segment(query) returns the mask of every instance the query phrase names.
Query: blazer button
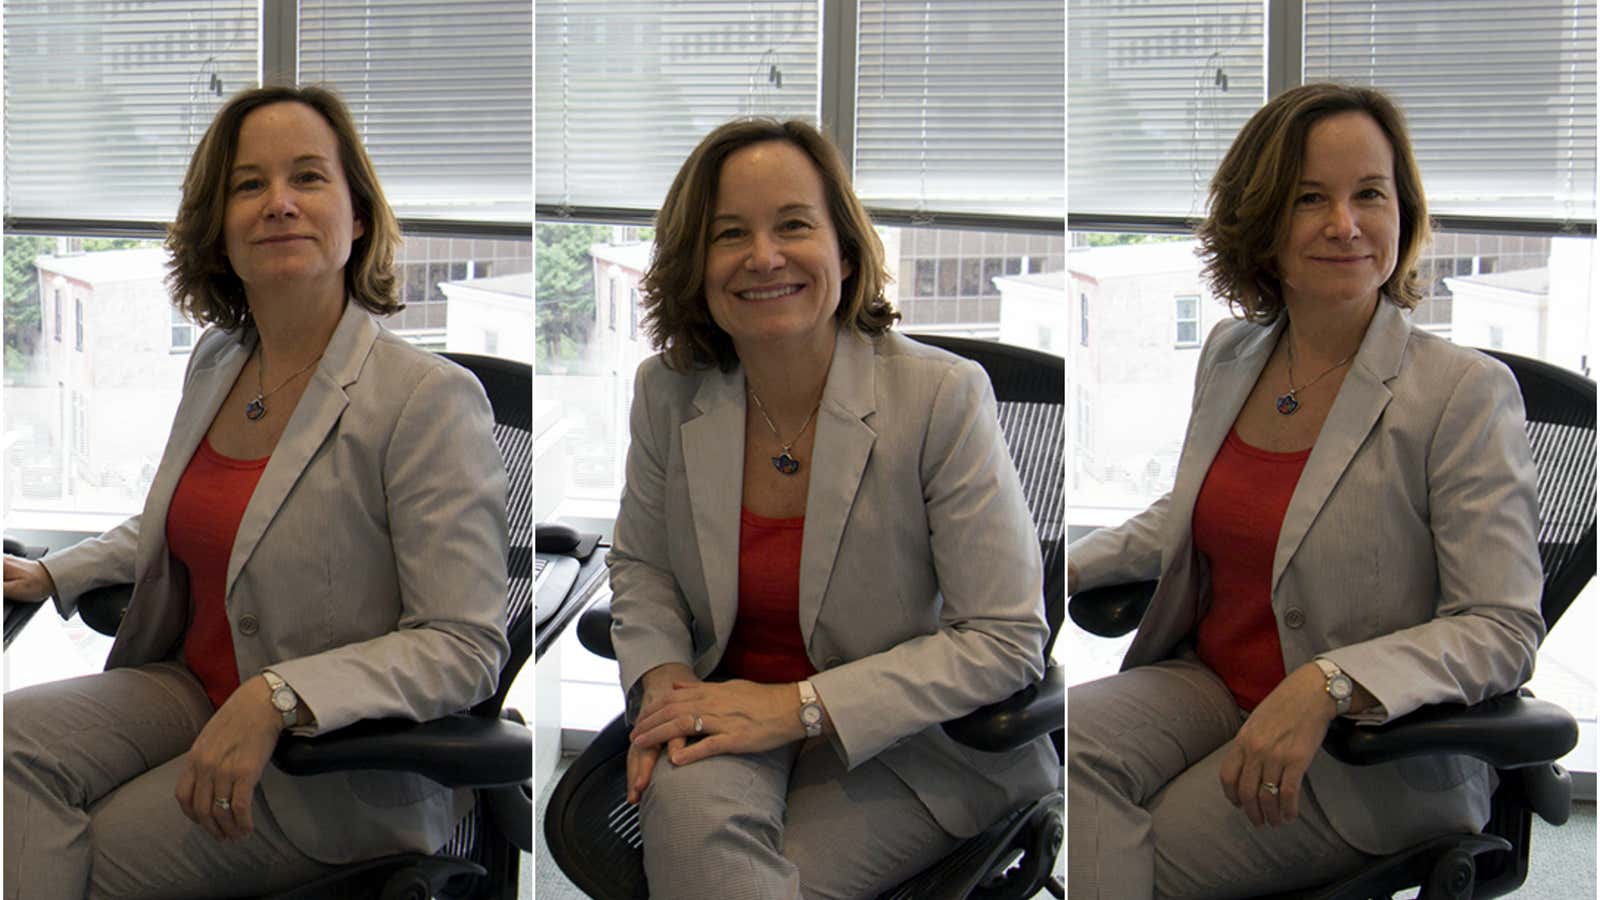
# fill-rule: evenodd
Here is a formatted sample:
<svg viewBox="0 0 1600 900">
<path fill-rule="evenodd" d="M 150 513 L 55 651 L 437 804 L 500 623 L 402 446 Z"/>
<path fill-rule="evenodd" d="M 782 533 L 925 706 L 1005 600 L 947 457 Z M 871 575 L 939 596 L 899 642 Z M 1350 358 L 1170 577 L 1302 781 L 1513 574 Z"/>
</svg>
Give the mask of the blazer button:
<svg viewBox="0 0 1600 900">
<path fill-rule="evenodd" d="M 257 618 L 251 614 L 246 614 L 241 616 L 238 622 L 238 629 L 241 634 L 248 636 L 255 635 L 260 627 Z"/>
<path fill-rule="evenodd" d="M 1301 608 L 1289 608 L 1284 615 L 1284 624 L 1291 629 L 1300 629 L 1305 623 L 1305 614 Z"/>
</svg>

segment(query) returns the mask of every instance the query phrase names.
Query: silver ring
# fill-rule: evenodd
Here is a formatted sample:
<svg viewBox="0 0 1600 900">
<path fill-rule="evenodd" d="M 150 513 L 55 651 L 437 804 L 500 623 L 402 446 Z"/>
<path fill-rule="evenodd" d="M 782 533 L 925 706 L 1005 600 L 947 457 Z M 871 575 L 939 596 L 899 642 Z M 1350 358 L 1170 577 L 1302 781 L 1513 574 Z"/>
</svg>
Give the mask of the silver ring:
<svg viewBox="0 0 1600 900">
<path fill-rule="evenodd" d="M 1276 797 L 1280 792 L 1280 788 L 1276 783 L 1268 781 L 1261 782 L 1259 790 Z"/>
<path fill-rule="evenodd" d="M 231 810 L 231 799 L 223 797 L 214 798 L 214 806 L 223 810 Z"/>
<path fill-rule="evenodd" d="M 704 731 L 704 725 L 702 717 L 696 714 L 693 721 L 693 729 L 695 734 L 702 734 Z"/>
</svg>

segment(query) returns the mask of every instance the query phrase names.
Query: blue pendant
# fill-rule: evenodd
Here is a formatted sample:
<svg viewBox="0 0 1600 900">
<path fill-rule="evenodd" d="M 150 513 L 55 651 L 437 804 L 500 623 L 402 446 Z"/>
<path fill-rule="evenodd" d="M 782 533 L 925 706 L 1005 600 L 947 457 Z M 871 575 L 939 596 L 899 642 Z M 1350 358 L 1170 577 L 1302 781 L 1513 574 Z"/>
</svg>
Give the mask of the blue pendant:
<svg viewBox="0 0 1600 900">
<path fill-rule="evenodd" d="M 1292 391 L 1277 397 L 1275 405 L 1277 412 L 1286 416 L 1294 414 L 1300 407 L 1300 403 L 1295 397 Z"/>
<path fill-rule="evenodd" d="M 798 472 L 801 466 L 800 461 L 792 456 L 786 450 L 778 456 L 772 457 L 771 460 L 776 470 L 785 475 L 792 475 Z"/>
<path fill-rule="evenodd" d="M 258 397 L 248 402 L 246 407 L 245 414 L 247 418 L 253 421 L 262 418 L 266 413 L 266 408 L 263 401 L 263 397 Z"/>
</svg>

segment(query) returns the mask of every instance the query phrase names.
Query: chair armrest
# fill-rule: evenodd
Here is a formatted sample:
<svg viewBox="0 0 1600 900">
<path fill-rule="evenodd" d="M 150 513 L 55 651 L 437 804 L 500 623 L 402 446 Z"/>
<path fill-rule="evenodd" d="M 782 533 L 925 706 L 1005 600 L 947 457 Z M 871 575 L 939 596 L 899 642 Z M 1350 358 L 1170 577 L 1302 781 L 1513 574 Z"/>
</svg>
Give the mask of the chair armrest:
<svg viewBox="0 0 1600 900">
<path fill-rule="evenodd" d="M 130 604 L 133 590 L 133 584 L 118 584 L 99 587 L 85 592 L 77 600 L 77 612 L 83 622 L 98 633 L 111 637 L 115 637 Z"/>
<path fill-rule="evenodd" d="M 1153 596 L 1157 582 L 1152 580 L 1115 585 L 1110 585 L 1081 591 L 1069 597 L 1069 615 L 1080 628 L 1098 636 L 1111 638 L 1122 637 L 1137 628 Z"/>
<path fill-rule="evenodd" d="M 1459 754 L 1475 757 L 1499 769 L 1512 769 L 1548 763 L 1568 753 L 1576 744 L 1579 732 L 1575 720 L 1565 709 L 1517 690 L 1468 707 L 1457 704 L 1431 705 L 1382 726 L 1364 727 L 1345 719 L 1334 720 L 1323 746 L 1338 760 L 1355 765 L 1368 765 L 1428 754 Z"/>
<path fill-rule="evenodd" d="M 963 717 L 943 723 L 946 734 L 964 745 L 987 752 L 998 752 L 1017 748 L 1038 737 L 1063 728 L 1065 712 L 1065 675 L 1060 666 L 1048 665 L 1041 680 L 1026 687 L 1004 700 L 983 707 Z"/>
<path fill-rule="evenodd" d="M 610 631 L 612 621 L 610 605 L 610 597 L 596 601 L 580 614 L 577 626 L 577 632 L 581 644 L 592 653 L 607 659 L 617 659 L 611 642 Z"/>
<path fill-rule="evenodd" d="M 456 714 L 420 723 L 401 719 L 368 720 L 316 737 L 285 736 L 279 740 L 273 759 L 282 770 L 295 776 L 359 769 L 374 769 L 417 773 L 450 787 L 478 787 L 521 783 L 532 778 L 533 733 L 529 728 L 513 721 Z"/>
</svg>

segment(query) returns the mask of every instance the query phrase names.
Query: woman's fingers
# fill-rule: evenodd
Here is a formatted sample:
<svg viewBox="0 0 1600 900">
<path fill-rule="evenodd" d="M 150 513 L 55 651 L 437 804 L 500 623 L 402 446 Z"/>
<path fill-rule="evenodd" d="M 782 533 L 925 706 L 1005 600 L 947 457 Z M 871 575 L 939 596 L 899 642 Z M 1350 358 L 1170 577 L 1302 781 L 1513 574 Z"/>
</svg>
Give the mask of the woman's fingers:
<svg viewBox="0 0 1600 900">
<path fill-rule="evenodd" d="M 648 746 L 634 745 L 629 747 L 626 758 L 627 780 L 627 799 L 630 804 L 638 804 L 644 791 L 648 787 L 660 750 L 659 746 Z"/>
</svg>

